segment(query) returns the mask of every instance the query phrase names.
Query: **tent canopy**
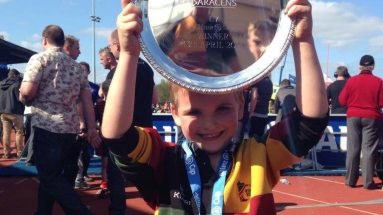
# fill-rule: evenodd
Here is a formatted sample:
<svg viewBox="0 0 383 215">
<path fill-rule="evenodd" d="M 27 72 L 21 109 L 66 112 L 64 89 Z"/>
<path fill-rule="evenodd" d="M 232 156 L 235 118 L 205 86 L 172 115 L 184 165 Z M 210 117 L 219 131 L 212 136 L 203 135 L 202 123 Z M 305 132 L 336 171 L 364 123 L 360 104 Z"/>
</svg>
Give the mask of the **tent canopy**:
<svg viewBox="0 0 383 215">
<path fill-rule="evenodd" d="M 33 51 L 14 44 L 9 42 L 2 39 L 0 39 L 0 64 L 6 64 L 4 65 L 11 64 L 26 63 L 32 55 L 36 54 L 37 53 Z"/>
</svg>

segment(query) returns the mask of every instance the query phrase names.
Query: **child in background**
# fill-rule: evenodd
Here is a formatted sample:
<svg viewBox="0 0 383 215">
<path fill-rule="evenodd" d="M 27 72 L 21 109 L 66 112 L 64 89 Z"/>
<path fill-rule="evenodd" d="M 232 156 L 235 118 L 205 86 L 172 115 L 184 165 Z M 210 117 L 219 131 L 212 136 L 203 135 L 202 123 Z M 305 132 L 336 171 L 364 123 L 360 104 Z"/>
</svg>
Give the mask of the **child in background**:
<svg viewBox="0 0 383 215">
<path fill-rule="evenodd" d="M 196 93 L 175 85 L 171 86 L 172 98 L 171 112 L 175 122 L 181 128 L 186 140 L 179 146 L 162 141 L 156 130 L 131 126 L 134 104 L 136 67 L 140 50 L 138 36 L 142 29 L 141 11 L 128 0 L 121 0 L 123 8 L 117 20 L 121 48 L 120 57 L 116 72 L 111 84 L 105 108 L 102 129 L 104 140 L 109 146 L 115 162 L 126 178 L 135 184 L 146 201 L 153 206 L 158 214 L 236 214 L 240 213 L 255 214 L 276 214 L 272 191 L 279 179 L 279 171 L 297 162 L 318 142 L 328 122 L 328 107 L 324 82 L 315 49 L 312 34 L 311 6 L 307 0 L 294 0 L 287 3 L 286 13 L 297 21 L 295 37 L 292 45 L 296 67 L 297 85 L 297 110 L 286 119 L 271 128 L 269 135 L 258 141 L 254 138 L 237 142 L 232 141 L 243 113 L 243 99 L 242 92 L 233 92 L 225 94 L 213 95 Z"/>
<path fill-rule="evenodd" d="M 101 176 L 102 180 L 100 186 L 101 189 L 96 193 L 99 198 L 106 198 L 110 193 L 109 189 L 108 188 L 107 171 L 108 161 L 108 150 L 106 144 L 102 143 L 100 147 L 96 150 L 96 154 L 101 157 Z M 106 80 L 101 84 L 100 91 L 102 92 L 103 98 L 97 101 L 95 105 L 95 110 L 96 120 L 100 127 L 101 127 L 102 123 L 102 119 L 104 111 L 105 105 L 106 96 L 108 92 L 110 84 L 110 80 Z"/>
<path fill-rule="evenodd" d="M 117 167 L 111 159 L 109 149 L 106 143 L 102 142 L 101 146 L 100 155 L 102 158 L 102 181 L 100 185 L 101 190 L 97 194 L 99 198 L 103 198 L 110 197 L 110 203 L 108 209 L 109 214 L 125 214 L 126 208 L 126 196 L 125 192 L 126 182 L 121 173 L 117 168 Z M 104 103 L 101 102 L 96 105 L 96 113 L 98 121 L 102 126 L 102 119 L 104 111 L 106 97 L 108 96 L 108 92 L 111 81 L 111 78 L 102 83 L 101 90 L 104 96 L 103 101 Z"/>
</svg>

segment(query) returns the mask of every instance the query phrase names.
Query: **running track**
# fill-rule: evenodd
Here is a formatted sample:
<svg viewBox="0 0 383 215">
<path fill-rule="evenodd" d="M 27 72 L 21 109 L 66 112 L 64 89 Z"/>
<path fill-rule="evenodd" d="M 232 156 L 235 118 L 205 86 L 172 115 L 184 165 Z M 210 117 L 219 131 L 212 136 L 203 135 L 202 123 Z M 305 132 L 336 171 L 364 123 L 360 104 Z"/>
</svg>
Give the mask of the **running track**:
<svg viewBox="0 0 383 215">
<path fill-rule="evenodd" d="M 369 191 L 360 187 L 354 188 L 349 188 L 344 185 L 342 176 L 290 176 L 285 178 L 289 181 L 289 185 L 279 183 L 274 190 L 274 194 L 278 215 L 344 215 L 374 215 L 383 214 L 383 190 L 373 190 Z M 34 177 L 2 177 L 0 180 L 0 208 L 1 214 L 8 215 L 29 215 L 34 212 L 36 203 L 36 192 L 39 181 Z M 92 189 L 85 191 L 78 191 L 83 201 L 91 210 L 96 215 L 103 215 L 107 214 L 108 199 L 100 199 L 96 197 L 96 193 L 99 183 L 99 176 L 94 176 L 97 180 L 92 183 Z M 135 188 L 131 186 L 126 187 L 127 201 L 127 214 L 131 215 L 140 214 L 153 214 L 152 210 L 146 205 Z M 64 214 L 57 205 L 53 213 L 59 215 Z"/>
<path fill-rule="evenodd" d="M 367 190 L 363 189 L 361 179 L 359 180 L 357 188 L 349 188 L 344 185 L 344 178 L 341 176 L 287 176 L 281 177 L 288 180 L 289 184 L 278 183 L 273 192 L 276 204 L 278 215 L 383 215 L 383 190 Z M 37 187 L 39 182 L 36 177 L 0 177 L 0 215 L 30 215 L 35 211 Z M 107 211 L 109 200 L 97 198 L 96 194 L 100 181 L 99 175 L 92 176 L 96 179 L 91 185 L 91 189 L 84 191 L 78 191 L 83 201 L 95 215 L 103 215 L 108 214 Z M 150 214 L 154 213 L 141 198 L 135 187 L 129 185 L 126 189 L 127 199 L 127 214 L 131 215 Z M 15 159 L 7 160 L 0 159 L 0 168 L 11 165 L 16 161 Z M 53 215 L 60 215 L 64 214 L 60 207 L 56 205 Z M 382 182 L 375 177 L 375 181 L 382 185 Z M 2 153 L 1 145 L 0 149 Z"/>
</svg>

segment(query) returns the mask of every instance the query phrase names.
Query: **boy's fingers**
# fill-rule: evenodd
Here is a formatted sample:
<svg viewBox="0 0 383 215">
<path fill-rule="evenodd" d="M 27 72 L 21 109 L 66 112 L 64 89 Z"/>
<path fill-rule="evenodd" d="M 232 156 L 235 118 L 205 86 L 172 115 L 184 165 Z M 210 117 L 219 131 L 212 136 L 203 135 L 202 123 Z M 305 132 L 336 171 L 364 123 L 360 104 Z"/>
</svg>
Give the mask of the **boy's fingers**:
<svg viewBox="0 0 383 215">
<path fill-rule="evenodd" d="M 133 3 L 129 3 L 127 6 L 122 9 L 121 15 L 124 15 L 122 16 L 127 15 L 133 13 L 139 14 L 137 15 L 140 17 L 142 17 L 142 12 L 139 7 L 135 6 Z"/>
<path fill-rule="evenodd" d="M 310 3 L 306 0 L 289 0 L 287 4 L 285 9 L 286 13 L 288 13 L 291 17 L 291 15 L 295 15 L 301 8 L 309 6 L 307 7 L 311 8 L 311 7 Z"/>
<path fill-rule="evenodd" d="M 126 6 L 127 5 L 132 1 L 130 0 L 121 0 L 121 5 L 123 10 Z"/>
</svg>

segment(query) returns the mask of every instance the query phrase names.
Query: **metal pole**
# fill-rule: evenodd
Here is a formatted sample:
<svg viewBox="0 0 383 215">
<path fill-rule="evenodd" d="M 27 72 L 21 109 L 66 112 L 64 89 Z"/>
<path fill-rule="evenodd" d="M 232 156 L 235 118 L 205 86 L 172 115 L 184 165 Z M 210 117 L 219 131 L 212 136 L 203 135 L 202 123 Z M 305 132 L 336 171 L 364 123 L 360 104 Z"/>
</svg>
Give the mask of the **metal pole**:
<svg viewBox="0 0 383 215">
<path fill-rule="evenodd" d="M 94 77 L 94 78 L 93 82 L 96 83 L 96 71 L 95 54 L 96 50 L 95 45 L 95 23 L 94 19 L 95 15 L 95 2 L 96 1 L 92 0 L 92 18 L 93 24 L 92 22 L 93 26 L 93 71 L 92 69 Z"/>
<path fill-rule="evenodd" d="M 93 72 L 94 78 L 93 82 L 96 83 L 96 31 L 95 26 L 96 22 L 100 22 L 101 18 L 95 15 L 95 0 L 92 0 L 92 13 L 91 20 L 93 23 L 92 28 L 93 26 Z"/>
<path fill-rule="evenodd" d="M 285 66 L 287 55 L 289 53 L 286 53 L 284 57 L 284 59 L 283 63 L 280 68 L 279 82 L 278 83 L 280 86 L 282 79 L 282 74 Z"/>
<path fill-rule="evenodd" d="M 327 44 L 327 55 L 326 70 L 326 74 L 329 78 L 329 63 L 330 57 L 329 59 L 330 55 L 330 44 Z"/>
</svg>

